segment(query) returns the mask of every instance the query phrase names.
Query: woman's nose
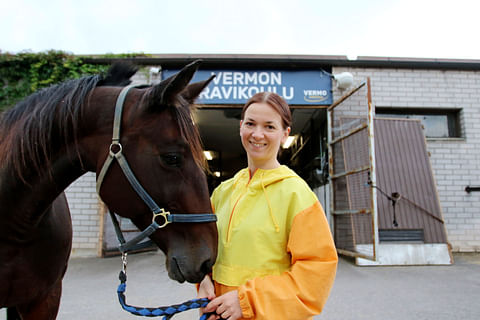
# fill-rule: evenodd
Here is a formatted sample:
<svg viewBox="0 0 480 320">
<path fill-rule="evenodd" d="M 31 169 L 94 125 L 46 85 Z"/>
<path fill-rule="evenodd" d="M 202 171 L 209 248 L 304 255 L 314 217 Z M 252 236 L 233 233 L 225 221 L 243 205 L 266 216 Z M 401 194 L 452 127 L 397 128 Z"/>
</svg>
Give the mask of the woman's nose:
<svg viewBox="0 0 480 320">
<path fill-rule="evenodd" d="M 260 138 L 263 137 L 263 130 L 260 128 L 256 127 L 256 129 L 255 127 L 252 133 L 252 136 L 256 138 Z"/>
</svg>

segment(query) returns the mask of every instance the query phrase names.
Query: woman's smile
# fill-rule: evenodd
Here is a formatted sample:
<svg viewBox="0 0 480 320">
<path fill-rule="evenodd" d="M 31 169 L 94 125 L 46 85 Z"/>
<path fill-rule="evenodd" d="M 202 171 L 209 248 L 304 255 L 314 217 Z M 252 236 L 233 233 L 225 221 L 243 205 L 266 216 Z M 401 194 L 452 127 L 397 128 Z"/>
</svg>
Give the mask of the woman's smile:
<svg viewBox="0 0 480 320">
<path fill-rule="evenodd" d="M 267 145 L 266 143 L 262 143 L 251 141 L 250 143 L 255 147 L 259 148 L 263 147 Z"/>
</svg>

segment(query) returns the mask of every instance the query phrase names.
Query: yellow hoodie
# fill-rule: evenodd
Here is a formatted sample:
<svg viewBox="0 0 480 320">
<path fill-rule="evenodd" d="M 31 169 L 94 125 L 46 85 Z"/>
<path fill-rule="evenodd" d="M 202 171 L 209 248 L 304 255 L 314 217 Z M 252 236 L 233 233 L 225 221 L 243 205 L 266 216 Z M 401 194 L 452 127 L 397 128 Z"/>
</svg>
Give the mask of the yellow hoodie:
<svg viewBox="0 0 480 320">
<path fill-rule="evenodd" d="M 332 287 L 336 272 L 337 256 L 328 224 L 323 210 L 315 195 L 304 181 L 294 172 L 284 165 L 272 170 L 257 169 L 251 178 L 247 168 L 240 171 L 231 179 L 224 182 L 216 188 L 212 195 L 212 204 L 218 219 L 219 240 L 217 261 L 213 270 L 217 296 L 237 288 L 244 318 L 255 319 L 272 319 L 279 320 L 308 319 L 312 316 L 320 313 Z"/>
</svg>

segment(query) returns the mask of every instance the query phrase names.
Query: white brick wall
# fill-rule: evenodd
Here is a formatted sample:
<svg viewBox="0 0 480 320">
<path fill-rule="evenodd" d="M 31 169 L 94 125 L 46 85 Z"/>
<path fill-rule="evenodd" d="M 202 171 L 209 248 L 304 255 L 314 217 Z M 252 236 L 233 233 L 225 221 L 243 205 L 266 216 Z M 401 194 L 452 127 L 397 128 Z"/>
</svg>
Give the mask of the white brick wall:
<svg viewBox="0 0 480 320">
<path fill-rule="evenodd" d="M 465 190 L 466 185 L 473 185 L 480 186 L 480 71 L 451 71 L 429 70 L 398 69 L 354 68 L 334 68 L 332 73 L 336 74 L 345 71 L 351 72 L 356 80 L 364 80 L 367 76 L 371 78 L 373 104 L 378 107 L 419 108 L 462 108 L 461 117 L 462 139 L 428 139 L 427 145 L 439 195 L 449 241 L 454 251 L 480 251 L 480 193 L 476 192 L 468 194 Z"/>
<path fill-rule="evenodd" d="M 99 256 L 101 247 L 101 217 L 102 219 L 101 209 L 102 205 L 96 193 L 95 173 L 87 173 L 78 179 L 66 189 L 66 194 L 69 205 L 72 218 L 73 234 L 72 256 Z"/>
</svg>

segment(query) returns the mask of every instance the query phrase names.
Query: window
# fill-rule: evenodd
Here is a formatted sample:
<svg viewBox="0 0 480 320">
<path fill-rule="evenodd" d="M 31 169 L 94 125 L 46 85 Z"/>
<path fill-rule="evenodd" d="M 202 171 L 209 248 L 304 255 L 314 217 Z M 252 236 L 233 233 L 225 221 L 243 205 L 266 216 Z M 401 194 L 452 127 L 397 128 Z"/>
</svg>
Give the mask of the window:
<svg viewBox="0 0 480 320">
<path fill-rule="evenodd" d="M 460 113 L 460 109 L 441 109 L 437 110 L 427 109 L 399 108 L 386 108 L 376 107 L 375 111 L 376 117 L 389 118 L 395 118 L 418 119 L 421 121 L 425 129 L 425 134 L 427 138 L 461 138 L 461 132 L 459 123 Z"/>
</svg>

